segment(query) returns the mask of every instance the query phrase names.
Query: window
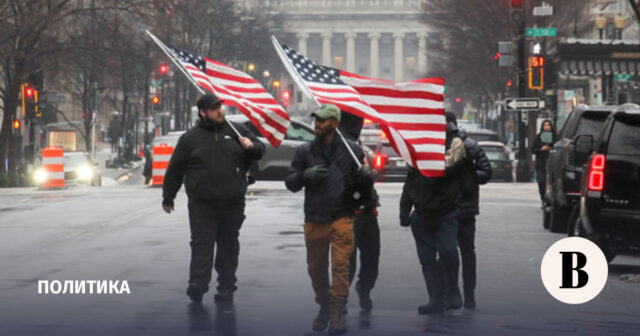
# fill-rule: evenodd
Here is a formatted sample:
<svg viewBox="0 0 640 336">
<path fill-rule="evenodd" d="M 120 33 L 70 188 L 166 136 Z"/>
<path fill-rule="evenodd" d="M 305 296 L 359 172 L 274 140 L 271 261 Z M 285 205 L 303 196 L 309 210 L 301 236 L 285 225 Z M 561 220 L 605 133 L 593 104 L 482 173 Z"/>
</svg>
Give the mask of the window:
<svg viewBox="0 0 640 336">
<path fill-rule="evenodd" d="M 285 135 L 285 139 L 289 140 L 308 141 L 313 141 L 316 137 L 314 133 L 308 129 L 301 125 L 297 123 L 291 122 L 291 123 Z"/>
<path fill-rule="evenodd" d="M 605 121 L 608 115 L 600 113 L 596 114 L 591 113 L 589 114 L 585 113 L 580 120 L 577 128 L 576 135 L 592 135 L 595 139 L 599 135 L 603 127 Z"/>
<path fill-rule="evenodd" d="M 640 155 L 640 117 L 634 117 L 626 116 L 616 120 L 612 129 L 609 145 L 607 150 L 607 154 L 626 155 Z"/>
</svg>

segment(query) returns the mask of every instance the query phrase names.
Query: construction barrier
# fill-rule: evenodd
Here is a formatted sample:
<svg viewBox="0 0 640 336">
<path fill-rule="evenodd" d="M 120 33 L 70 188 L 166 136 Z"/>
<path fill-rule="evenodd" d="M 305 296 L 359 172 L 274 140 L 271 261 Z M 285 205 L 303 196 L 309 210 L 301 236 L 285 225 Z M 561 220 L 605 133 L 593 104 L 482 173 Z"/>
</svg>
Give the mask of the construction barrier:
<svg viewBox="0 0 640 336">
<path fill-rule="evenodd" d="M 64 188 L 65 186 L 64 169 L 63 148 L 55 146 L 50 146 L 43 149 L 42 154 L 43 157 L 42 166 L 45 172 L 45 180 L 40 186 L 40 188 Z"/>
<path fill-rule="evenodd" d="M 170 160 L 171 156 L 173 153 L 173 147 L 169 146 L 165 143 L 163 143 L 153 148 L 152 181 L 152 186 L 162 186 L 164 181 L 164 176 Z"/>
</svg>

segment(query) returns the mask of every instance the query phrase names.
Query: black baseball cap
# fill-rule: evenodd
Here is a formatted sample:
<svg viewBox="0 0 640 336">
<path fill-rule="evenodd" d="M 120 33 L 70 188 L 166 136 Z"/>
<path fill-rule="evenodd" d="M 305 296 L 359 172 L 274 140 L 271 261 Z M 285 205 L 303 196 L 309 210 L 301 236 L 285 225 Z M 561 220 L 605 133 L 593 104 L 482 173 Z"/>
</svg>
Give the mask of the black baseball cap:
<svg viewBox="0 0 640 336">
<path fill-rule="evenodd" d="M 199 98 L 197 102 L 197 106 L 199 110 L 203 110 L 215 108 L 218 104 L 220 104 L 224 102 L 224 100 L 220 100 L 218 97 L 213 94 L 206 94 Z"/>
</svg>

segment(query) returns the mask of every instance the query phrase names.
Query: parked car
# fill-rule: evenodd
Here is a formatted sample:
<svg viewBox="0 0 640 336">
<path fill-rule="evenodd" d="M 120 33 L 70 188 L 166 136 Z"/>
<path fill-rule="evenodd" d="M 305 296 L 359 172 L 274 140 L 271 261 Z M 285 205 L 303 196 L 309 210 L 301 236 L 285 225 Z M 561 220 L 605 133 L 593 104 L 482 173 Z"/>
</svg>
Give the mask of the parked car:
<svg viewBox="0 0 640 336">
<path fill-rule="evenodd" d="M 501 142 L 501 141 L 497 133 L 491 130 L 487 129 L 477 128 L 479 129 L 466 129 L 462 127 L 460 128 L 467 133 L 467 135 L 473 139 L 478 142 L 485 141 L 492 141 Z"/>
<path fill-rule="evenodd" d="M 85 152 L 64 152 L 63 156 L 65 185 L 72 185 L 85 184 L 93 186 L 101 186 L 101 175 L 98 168 L 98 163 L 92 160 L 89 154 Z M 38 186 L 42 184 L 46 178 L 46 173 L 41 166 L 34 171 L 33 179 Z"/>
<path fill-rule="evenodd" d="M 632 252 L 637 253 L 640 249 L 640 105 L 625 104 L 609 116 L 604 125 L 603 132 L 596 138 L 589 134 L 579 135 L 576 139 L 575 156 L 588 156 L 585 173 L 581 180 L 580 201 L 568 228 L 569 236 L 580 236 L 589 238 L 601 248 L 609 262 L 617 253 Z"/>
<path fill-rule="evenodd" d="M 490 163 L 492 168 L 491 181 L 498 181 L 513 182 L 513 164 L 509 156 L 509 151 L 506 145 L 497 141 L 481 141 L 477 144 L 483 148 Z"/>
<path fill-rule="evenodd" d="M 583 135 L 589 135 L 595 138 L 600 133 L 607 118 L 616 107 L 612 106 L 598 107 L 591 107 L 584 105 L 578 105 L 568 117 L 560 134 L 559 139 L 555 144 L 549 155 L 546 168 L 547 182 L 543 208 L 543 227 L 548 228 L 553 232 L 566 232 L 570 211 L 580 198 L 580 184 L 582 176 L 583 166 L 586 162 L 587 157 L 576 157 L 574 153 L 576 138 Z"/>
</svg>

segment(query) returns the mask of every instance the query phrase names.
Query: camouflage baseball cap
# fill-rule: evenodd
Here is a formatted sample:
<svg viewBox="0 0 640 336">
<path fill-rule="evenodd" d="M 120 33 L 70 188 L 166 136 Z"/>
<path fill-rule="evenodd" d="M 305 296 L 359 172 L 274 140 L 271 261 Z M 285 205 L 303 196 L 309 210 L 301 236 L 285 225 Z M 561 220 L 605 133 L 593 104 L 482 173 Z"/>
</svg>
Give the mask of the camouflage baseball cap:
<svg viewBox="0 0 640 336">
<path fill-rule="evenodd" d="M 312 112 L 312 116 L 314 116 L 320 119 L 334 118 L 338 121 L 340 121 L 341 117 L 341 112 L 339 108 L 335 105 L 331 104 L 324 104 Z"/>
</svg>

